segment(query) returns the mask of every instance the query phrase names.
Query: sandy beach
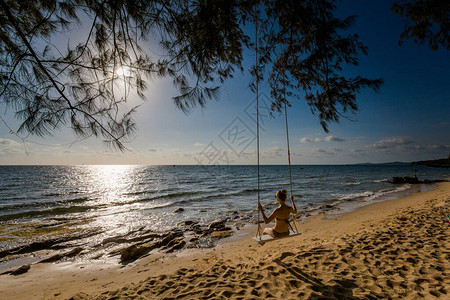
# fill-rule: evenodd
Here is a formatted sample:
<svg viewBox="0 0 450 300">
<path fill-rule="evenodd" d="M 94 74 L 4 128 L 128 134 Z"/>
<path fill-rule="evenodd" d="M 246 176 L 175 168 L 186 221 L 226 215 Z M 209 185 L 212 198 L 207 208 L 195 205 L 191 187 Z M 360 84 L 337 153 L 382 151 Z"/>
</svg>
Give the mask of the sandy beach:
<svg viewBox="0 0 450 300">
<path fill-rule="evenodd" d="M 437 184 L 435 190 L 411 195 L 400 199 L 386 201 L 365 206 L 353 212 L 331 218 L 320 215 L 310 218 L 299 227 L 302 235 L 260 245 L 253 241 L 254 229 L 250 225 L 236 233 L 233 237 L 225 239 L 214 249 L 188 250 L 167 254 L 152 254 L 125 265 L 116 262 L 36 264 L 27 272 L 18 276 L 0 275 L 0 294 L 2 299 L 186 299 L 261 299 L 265 298 L 286 299 L 387 299 L 446 298 L 450 293 L 450 224 L 442 222 L 450 212 L 450 182 Z"/>
</svg>

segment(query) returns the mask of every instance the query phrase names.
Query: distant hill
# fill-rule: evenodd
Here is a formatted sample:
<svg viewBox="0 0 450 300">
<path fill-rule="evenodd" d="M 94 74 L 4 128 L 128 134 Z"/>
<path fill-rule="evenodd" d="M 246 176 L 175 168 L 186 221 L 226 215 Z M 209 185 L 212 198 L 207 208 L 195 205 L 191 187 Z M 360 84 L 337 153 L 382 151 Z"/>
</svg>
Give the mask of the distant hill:
<svg viewBox="0 0 450 300">
<path fill-rule="evenodd" d="M 372 163 L 366 162 L 368 163 L 363 163 L 347 164 L 350 165 L 359 165 L 363 166 L 368 165 L 409 165 L 412 163 L 408 162 L 394 162 L 378 163 Z"/>
<path fill-rule="evenodd" d="M 450 154 L 448 158 L 432 160 L 420 161 L 414 162 L 411 164 L 416 165 L 423 165 L 431 167 L 440 168 L 450 168 Z"/>
<path fill-rule="evenodd" d="M 409 165 L 412 163 L 408 162 L 400 162 L 396 161 L 398 162 L 390 162 L 382 163 L 378 163 L 378 165 Z"/>
</svg>

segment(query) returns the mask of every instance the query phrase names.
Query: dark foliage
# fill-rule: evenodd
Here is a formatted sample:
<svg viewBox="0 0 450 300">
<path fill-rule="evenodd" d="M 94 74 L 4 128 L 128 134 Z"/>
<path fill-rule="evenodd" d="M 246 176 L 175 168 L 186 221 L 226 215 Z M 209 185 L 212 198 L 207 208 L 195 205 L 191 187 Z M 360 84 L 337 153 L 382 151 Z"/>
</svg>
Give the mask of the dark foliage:
<svg viewBox="0 0 450 300">
<path fill-rule="evenodd" d="M 404 39 L 413 38 L 415 43 L 425 44 L 427 43 L 431 49 L 436 50 L 441 46 L 449 50 L 450 48 L 450 38 L 449 34 L 450 28 L 450 2 L 447 0 L 402 0 L 393 4 L 392 9 L 396 14 L 404 17 L 406 22 L 403 33 L 401 35 L 400 45 Z"/>
<path fill-rule="evenodd" d="M 135 126 L 132 115 L 136 108 L 128 109 L 130 95 L 137 95 L 144 100 L 147 82 L 156 76 L 172 78 L 179 95 L 174 98 L 175 104 L 186 113 L 196 105 L 204 105 L 208 99 L 217 99 L 220 85 L 238 70 L 242 71 L 243 53 L 245 49 L 255 49 L 255 44 L 245 30 L 258 24 L 258 60 L 250 72 L 254 75 L 251 87 L 264 78 L 266 71 L 274 101 L 273 107 L 278 110 L 292 98 L 305 99 L 317 115 L 326 131 L 328 123 L 357 110 L 356 95 L 361 88 L 378 89 L 382 80 L 369 80 L 361 77 L 347 78 L 342 75 L 344 65 L 357 65 L 359 53 L 366 54 L 367 50 L 355 35 L 340 36 L 353 23 L 354 17 L 341 20 L 334 17 L 334 1 L 326 0 L 252 0 L 195 0 L 48 0 L 22 1 L 0 0 L 0 99 L 15 111 L 22 123 L 18 132 L 42 136 L 49 134 L 62 126 L 70 126 L 79 137 L 101 136 L 109 144 L 123 151 L 126 142 L 132 139 Z M 64 52 L 53 45 L 52 38 L 63 36 L 82 21 L 86 27 L 86 19 L 90 22 L 86 37 L 76 47 L 69 44 Z M 141 45 L 146 38 L 158 44 L 162 52 L 157 58 Z"/>
<path fill-rule="evenodd" d="M 343 69 L 345 65 L 358 65 L 358 54 L 367 54 L 367 49 L 359 40 L 358 36 L 354 34 L 343 36 L 339 33 L 347 30 L 353 23 L 356 17 L 351 17 L 341 20 L 332 15 L 335 8 L 334 1 L 297 1 L 293 0 L 285 1 L 265 1 L 266 11 L 269 19 L 278 23 L 278 30 L 275 34 L 267 27 L 263 27 L 261 34 L 263 42 L 260 51 L 266 54 L 260 58 L 260 65 L 264 66 L 269 62 L 273 62 L 273 67 L 269 74 L 269 81 L 271 85 L 271 94 L 275 100 L 274 109 L 282 110 L 282 103 L 288 103 L 288 99 L 293 97 L 306 99 L 313 113 L 318 115 L 323 129 L 328 132 L 328 122 L 338 122 L 340 117 L 357 110 L 356 95 L 363 88 L 371 88 L 377 91 L 382 83 L 382 79 L 372 80 L 366 79 L 358 76 L 353 78 L 343 76 Z"/>
</svg>

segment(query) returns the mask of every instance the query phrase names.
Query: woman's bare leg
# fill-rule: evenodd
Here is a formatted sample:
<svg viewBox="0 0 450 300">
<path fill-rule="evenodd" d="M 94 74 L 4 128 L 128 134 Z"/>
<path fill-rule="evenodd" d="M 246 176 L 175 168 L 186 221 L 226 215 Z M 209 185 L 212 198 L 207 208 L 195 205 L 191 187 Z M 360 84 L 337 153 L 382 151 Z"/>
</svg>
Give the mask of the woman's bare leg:
<svg viewBox="0 0 450 300">
<path fill-rule="evenodd" d="M 269 235 L 273 237 L 275 237 L 274 233 L 273 232 L 273 228 L 265 228 L 263 232 L 263 235 Z"/>
</svg>

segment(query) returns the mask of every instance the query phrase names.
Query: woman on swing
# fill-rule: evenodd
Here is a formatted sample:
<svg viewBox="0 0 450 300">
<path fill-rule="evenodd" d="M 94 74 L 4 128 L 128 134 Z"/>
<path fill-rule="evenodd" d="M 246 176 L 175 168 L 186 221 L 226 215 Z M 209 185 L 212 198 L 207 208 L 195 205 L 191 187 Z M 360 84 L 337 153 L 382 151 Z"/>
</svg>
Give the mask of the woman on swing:
<svg viewBox="0 0 450 300">
<path fill-rule="evenodd" d="M 297 210 L 294 202 L 294 198 L 291 194 L 290 200 L 291 198 L 292 207 L 285 204 L 287 197 L 287 191 L 288 190 L 285 189 L 277 191 L 276 196 L 277 202 L 279 203 L 279 207 L 276 208 L 269 217 L 266 217 L 264 210 L 261 204 L 258 204 L 258 209 L 260 210 L 265 224 L 272 222 L 275 218 L 275 226 L 272 228 L 265 228 L 263 234 L 273 236 L 271 237 L 277 238 L 289 236 L 289 228 L 290 230 L 289 220 L 290 214 L 296 214 Z"/>
</svg>

